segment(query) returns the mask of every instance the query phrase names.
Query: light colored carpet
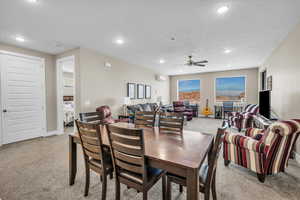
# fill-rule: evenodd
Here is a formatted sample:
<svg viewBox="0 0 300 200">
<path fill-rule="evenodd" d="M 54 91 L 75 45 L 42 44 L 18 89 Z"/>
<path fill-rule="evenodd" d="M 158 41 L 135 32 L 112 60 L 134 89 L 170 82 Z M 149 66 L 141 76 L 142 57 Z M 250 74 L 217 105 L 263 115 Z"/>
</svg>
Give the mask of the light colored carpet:
<svg viewBox="0 0 300 200">
<path fill-rule="evenodd" d="M 84 166 L 81 152 L 78 148 L 78 170 L 75 186 L 68 186 L 68 137 L 65 135 L 37 139 L 8 145 L 4 145 L 0 150 L 0 198 L 4 200 L 77 200 L 81 199 L 92 200 L 101 199 L 101 191 L 100 178 L 96 174 L 92 174 L 91 179 L 90 192 L 88 197 L 83 197 L 84 183 Z M 264 184 L 258 182 L 255 174 L 245 169 L 232 164 L 228 167 L 224 167 L 222 157 L 220 157 L 218 165 L 217 176 L 217 194 L 219 200 L 300 200 L 300 168 L 295 161 L 291 160 L 287 169 L 286 173 L 282 173 L 272 176 L 268 176 Z M 191 130 L 195 130 L 215 134 L 218 126 L 221 124 L 221 120 L 209 119 L 193 119 L 185 128 Z M 122 199 L 143 199 L 141 194 L 132 189 L 128 190 L 123 184 L 121 195 Z M 161 199 L 161 184 L 160 182 L 149 191 L 149 200 L 155 200 Z M 108 180 L 108 187 L 107 200 L 114 200 L 114 180 Z M 185 193 L 179 195 L 177 186 L 173 184 L 172 199 L 182 200 L 187 198 Z M 200 193 L 200 200 L 204 196 Z"/>
</svg>

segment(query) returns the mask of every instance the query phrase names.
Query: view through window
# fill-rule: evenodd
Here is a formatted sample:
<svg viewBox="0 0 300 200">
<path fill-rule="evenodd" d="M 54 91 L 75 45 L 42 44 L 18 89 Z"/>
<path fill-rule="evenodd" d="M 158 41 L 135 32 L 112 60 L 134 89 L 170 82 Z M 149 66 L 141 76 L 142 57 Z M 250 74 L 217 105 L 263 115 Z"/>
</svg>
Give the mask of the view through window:
<svg viewBox="0 0 300 200">
<path fill-rule="evenodd" d="M 178 99 L 184 101 L 188 101 L 191 103 L 196 103 L 200 101 L 200 92 L 201 84 L 200 80 L 179 80 L 178 83 Z"/>
<path fill-rule="evenodd" d="M 239 76 L 241 77 L 230 77 L 216 78 L 216 101 L 240 101 L 245 98 L 246 93 L 245 88 L 246 82 L 246 78 L 243 76 Z"/>
</svg>

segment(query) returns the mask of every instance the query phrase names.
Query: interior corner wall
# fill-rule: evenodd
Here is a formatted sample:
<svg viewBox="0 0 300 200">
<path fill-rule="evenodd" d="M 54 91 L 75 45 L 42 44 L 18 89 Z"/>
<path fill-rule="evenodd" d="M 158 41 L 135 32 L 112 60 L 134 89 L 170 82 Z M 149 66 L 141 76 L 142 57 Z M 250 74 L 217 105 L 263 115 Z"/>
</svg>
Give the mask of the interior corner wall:
<svg viewBox="0 0 300 200">
<path fill-rule="evenodd" d="M 0 50 L 27 55 L 32 56 L 40 57 L 45 59 L 45 65 L 46 87 L 46 111 L 47 127 L 47 131 L 52 131 L 56 130 L 57 125 L 56 118 L 57 114 L 56 109 L 56 83 L 55 56 L 50 54 L 44 53 L 37 51 L 32 50 L 3 43 L 0 42 Z"/>
<path fill-rule="evenodd" d="M 299 84 L 300 76 L 300 23 L 295 28 L 286 38 L 272 53 L 260 68 L 260 71 L 267 70 L 267 76 L 272 76 L 272 85 L 273 85 L 271 93 L 271 107 L 280 118 L 286 120 L 295 118 L 300 119 L 300 88 Z M 298 138 L 297 147 L 297 151 L 300 156 L 300 142 Z"/>
</svg>

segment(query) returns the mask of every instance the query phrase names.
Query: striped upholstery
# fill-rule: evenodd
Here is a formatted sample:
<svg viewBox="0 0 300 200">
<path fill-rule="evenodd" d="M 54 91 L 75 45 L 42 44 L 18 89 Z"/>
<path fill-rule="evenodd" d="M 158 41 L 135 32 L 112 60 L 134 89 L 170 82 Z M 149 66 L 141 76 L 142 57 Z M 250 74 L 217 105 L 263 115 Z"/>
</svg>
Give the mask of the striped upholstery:
<svg viewBox="0 0 300 200">
<path fill-rule="evenodd" d="M 231 161 L 235 163 L 251 170 L 257 173 L 267 175 L 279 173 L 284 171 L 287 166 L 290 155 L 293 147 L 299 135 L 300 131 L 300 119 L 294 119 L 296 120 L 280 121 L 276 122 L 270 125 L 270 126 L 267 130 L 257 129 L 251 128 L 246 131 L 246 136 L 238 135 L 234 134 L 226 133 L 224 140 L 224 148 L 223 152 L 224 160 Z M 253 137 L 258 134 L 263 134 L 262 138 L 258 140 L 253 139 Z"/>
<path fill-rule="evenodd" d="M 244 109 L 244 111 L 242 112 L 232 112 L 228 114 L 229 118 L 229 122 L 231 126 L 236 127 L 240 132 L 242 129 L 251 128 L 252 116 L 258 114 L 259 110 L 259 106 L 256 104 L 248 104 Z"/>
</svg>

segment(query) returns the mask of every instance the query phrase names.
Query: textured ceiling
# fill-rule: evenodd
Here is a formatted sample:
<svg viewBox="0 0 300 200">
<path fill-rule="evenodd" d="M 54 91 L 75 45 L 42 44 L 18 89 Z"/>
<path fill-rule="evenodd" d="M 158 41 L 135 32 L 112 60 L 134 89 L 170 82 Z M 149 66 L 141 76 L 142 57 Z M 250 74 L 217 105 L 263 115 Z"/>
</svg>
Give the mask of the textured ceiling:
<svg viewBox="0 0 300 200">
<path fill-rule="evenodd" d="M 96 50 L 104 54 L 116 57 L 131 63 L 151 68 L 165 74 L 179 74 L 255 67 L 261 64 L 272 51 L 281 42 L 300 20 L 300 0 L 236 0 L 228 1 L 206 0 L 114 0 L 38 0 L 38 4 L 31 4 L 24 0 L 0 0 L 0 41 L 54 54 L 79 46 Z M 206 68 L 188 67 L 184 65 L 186 56 L 192 54 L 195 59 L 207 59 L 209 63 Z M 229 10 L 225 15 L 218 15 L 216 11 L 219 7 L 227 4 Z M 112 42 L 118 37 L 123 37 L 125 44 L 120 47 Z M 14 41 L 17 34 L 25 37 L 26 41 L 21 44 Z M 223 53 L 226 48 L 233 51 L 229 54 Z M 165 64 L 159 64 L 160 59 L 166 60 Z M 172 36 L 176 40 L 171 40 Z"/>
</svg>

